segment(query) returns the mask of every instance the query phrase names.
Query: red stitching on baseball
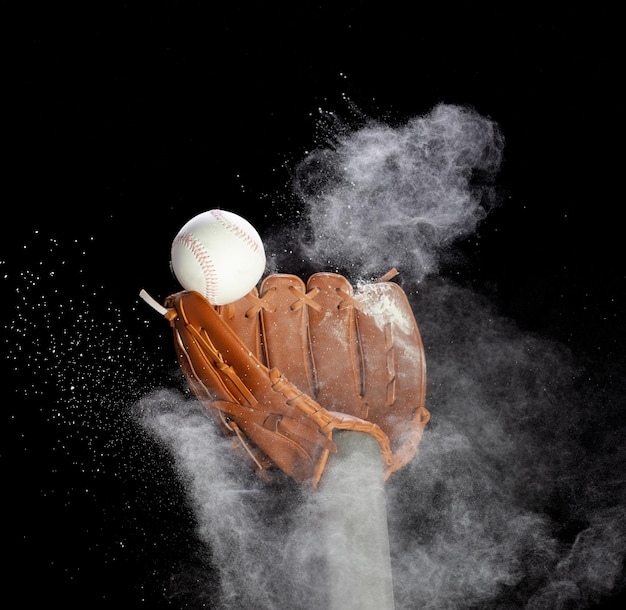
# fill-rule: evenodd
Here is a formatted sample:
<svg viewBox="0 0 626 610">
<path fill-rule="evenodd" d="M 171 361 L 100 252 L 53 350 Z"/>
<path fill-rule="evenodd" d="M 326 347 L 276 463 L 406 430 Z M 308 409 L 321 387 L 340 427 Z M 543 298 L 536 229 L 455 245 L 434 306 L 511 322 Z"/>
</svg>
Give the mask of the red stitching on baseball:
<svg viewBox="0 0 626 610">
<path fill-rule="evenodd" d="M 261 254 L 261 256 L 265 257 L 265 253 L 259 246 L 258 242 L 250 236 L 250 234 L 240 227 L 232 223 L 223 215 L 221 210 L 212 210 L 211 213 L 223 226 L 236 235 L 244 240 L 245 243 L 253 250 L 255 254 Z"/>
<path fill-rule="evenodd" d="M 189 248 L 201 267 L 205 281 L 205 297 L 211 302 L 215 301 L 217 297 L 215 288 L 217 285 L 217 276 L 215 268 L 211 259 L 207 254 L 205 249 L 201 242 L 195 238 L 192 234 L 187 233 L 183 233 L 176 236 L 176 241 Z"/>
</svg>

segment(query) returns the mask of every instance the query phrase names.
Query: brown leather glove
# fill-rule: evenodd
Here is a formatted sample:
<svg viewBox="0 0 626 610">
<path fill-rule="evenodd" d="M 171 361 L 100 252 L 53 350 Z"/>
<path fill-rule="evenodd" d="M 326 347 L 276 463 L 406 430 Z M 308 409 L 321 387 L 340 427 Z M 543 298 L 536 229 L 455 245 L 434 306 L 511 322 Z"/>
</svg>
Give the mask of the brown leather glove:
<svg viewBox="0 0 626 610">
<path fill-rule="evenodd" d="M 362 285 L 356 292 L 343 276 L 331 273 L 315 273 L 306 284 L 296 275 L 276 274 L 265 277 L 260 287 L 236 302 L 215 308 L 197 292 L 184 291 L 169 296 L 165 302 L 180 365 L 191 390 L 212 415 L 223 432 L 233 438 L 233 443 L 261 474 L 276 466 L 299 482 L 310 481 L 315 488 L 322 475 L 329 453 L 334 452 L 333 429 L 367 432 L 377 438 L 385 468 L 385 478 L 414 457 L 430 414 L 425 408 L 426 369 L 422 340 L 406 296 L 398 284 L 387 281 L 397 271 L 393 270 L 380 281 Z"/>
</svg>

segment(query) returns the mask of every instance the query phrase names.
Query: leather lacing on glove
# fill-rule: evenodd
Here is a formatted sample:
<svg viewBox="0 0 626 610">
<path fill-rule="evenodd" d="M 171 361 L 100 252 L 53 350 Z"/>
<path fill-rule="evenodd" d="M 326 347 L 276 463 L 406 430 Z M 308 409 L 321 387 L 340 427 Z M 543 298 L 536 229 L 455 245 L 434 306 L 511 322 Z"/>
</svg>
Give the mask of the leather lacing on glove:
<svg viewBox="0 0 626 610">
<path fill-rule="evenodd" d="M 322 475 L 330 452 L 336 451 L 332 438 L 333 430 L 352 430 L 370 434 L 379 442 L 386 477 L 413 459 L 430 415 L 425 406 L 426 369 L 422 339 L 406 296 L 398 284 L 389 281 L 398 272 L 394 269 L 376 282 L 361 285 L 356 292 L 343 275 L 317 272 L 305 282 L 291 274 L 271 274 L 245 297 L 227 305 L 215 307 L 196 292 L 182 291 L 165 299 L 166 315 L 173 329 L 176 353 L 191 391 L 215 418 L 215 422 L 261 475 L 277 467 L 299 482 L 309 481 L 315 488 Z"/>
</svg>

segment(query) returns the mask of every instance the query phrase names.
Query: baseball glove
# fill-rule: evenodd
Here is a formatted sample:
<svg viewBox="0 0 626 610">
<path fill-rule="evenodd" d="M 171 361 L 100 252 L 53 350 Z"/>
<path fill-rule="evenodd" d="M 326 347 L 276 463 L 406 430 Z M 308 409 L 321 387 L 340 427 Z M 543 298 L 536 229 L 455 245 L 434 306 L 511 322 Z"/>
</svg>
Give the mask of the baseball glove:
<svg viewBox="0 0 626 610">
<path fill-rule="evenodd" d="M 426 381 L 425 359 L 422 339 L 404 291 L 389 279 L 398 272 L 394 269 L 379 281 L 366 284 L 355 290 L 344 276 L 331 273 L 315 273 L 306 284 L 294 274 L 270 274 L 246 296 L 228 305 L 213 306 L 197 292 L 183 290 L 166 298 L 164 311 L 173 329 L 175 349 L 188 386 L 240 452 L 262 474 L 268 474 L 276 466 L 298 482 L 309 481 L 316 488 L 330 452 L 334 452 L 333 430 L 352 430 L 371 434 L 379 443 L 386 478 L 413 458 L 430 415 L 424 406 Z"/>
</svg>

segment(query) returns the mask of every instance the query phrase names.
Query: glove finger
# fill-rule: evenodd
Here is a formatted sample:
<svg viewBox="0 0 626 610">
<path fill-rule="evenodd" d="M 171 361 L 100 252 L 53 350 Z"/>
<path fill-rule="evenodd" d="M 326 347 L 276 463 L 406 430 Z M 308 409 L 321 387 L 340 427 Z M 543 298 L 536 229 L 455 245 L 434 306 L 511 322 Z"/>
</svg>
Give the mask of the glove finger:
<svg viewBox="0 0 626 610">
<path fill-rule="evenodd" d="M 369 420 L 378 425 L 395 441 L 401 441 L 404 433 L 413 427 L 416 412 L 424 407 L 426 383 L 426 370 L 423 343 L 409 303 L 405 293 L 396 283 L 383 282 L 365 285 L 356 297 L 360 305 L 357 311 L 357 320 L 363 357 L 363 377 L 364 399 L 369 408 Z"/>
<path fill-rule="evenodd" d="M 310 297 L 307 297 L 304 283 L 298 276 L 287 274 L 273 274 L 265 278 L 261 285 L 261 295 L 273 307 L 262 309 L 261 320 L 265 356 L 268 368 L 277 368 L 296 386 L 302 391 L 312 396 L 314 392 L 315 382 L 310 352 L 308 325 L 308 312 Z"/>
<path fill-rule="evenodd" d="M 307 292 L 312 295 L 317 307 L 308 307 L 311 349 L 313 362 L 317 383 L 315 394 L 316 400 L 330 410 L 337 411 L 362 418 L 366 416 L 367 409 L 362 399 L 362 380 L 360 347 L 358 343 L 352 285 L 343 276 L 331 273 L 316 273 L 309 278 L 307 285 Z"/>
</svg>

